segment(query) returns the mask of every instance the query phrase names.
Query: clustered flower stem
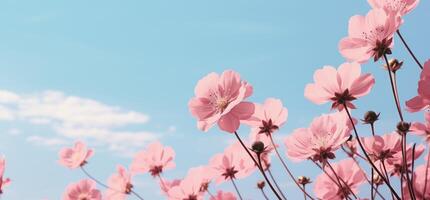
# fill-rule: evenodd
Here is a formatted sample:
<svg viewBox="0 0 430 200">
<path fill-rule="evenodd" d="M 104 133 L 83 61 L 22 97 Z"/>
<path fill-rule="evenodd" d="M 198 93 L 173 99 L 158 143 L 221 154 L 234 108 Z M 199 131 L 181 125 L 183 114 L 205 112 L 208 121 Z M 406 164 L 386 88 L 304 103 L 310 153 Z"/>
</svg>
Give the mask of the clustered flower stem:
<svg viewBox="0 0 430 200">
<path fill-rule="evenodd" d="M 259 170 L 260 172 L 263 176 L 271 189 L 278 199 L 280 200 L 282 199 L 279 194 L 278 194 L 269 180 L 265 174 L 264 171 L 261 166 L 262 166 L 259 162 L 255 160 L 254 156 L 252 156 L 252 155 L 248 149 L 245 145 L 240 137 L 237 132 L 236 130 L 234 133 L 236 137 L 240 143 L 247 153 L 251 158 Z M 260 157 L 258 154 L 258 158 L 260 161 Z M 261 161 L 260 162 L 261 164 Z"/>
<path fill-rule="evenodd" d="M 399 37 L 409 53 L 412 57 L 418 66 L 419 67 L 422 69 L 423 69 L 423 66 L 422 65 L 418 60 L 415 55 L 412 51 L 409 46 L 406 42 L 401 34 L 399 28 L 396 32 Z"/>
<path fill-rule="evenodd" d="M 283 198 L 283 199 L 287 199 L 281 189 L 277 183 L 277 182 L 272 173 L 269 167 L 268 169 L 267 167 L 267 171 L 269 175 L 275 186 L 279 192 L 280 194 Z"/>
<path fill-rule="evenodd" d="M 236 191 L 236 193 L 237 193 L 240 200 L 244 200 L 243 199 L 239 190 L 234 180 L 234 178 L 230 178 L 231 181 Z"/>
<path fill-rule="evenodd" d="M 354 131 L 355 136 L 359 145 L 365 156 L 367 160 L 372 167 L 378 174 L 383 180 L 386 183 L 390 190 L 396 198 L 397 200 L 401 200 L 401 199 L 389 182 L 377 168 L 374 164 L 369 156 L 365 150 L 363 144 L 362 144 L 355 126 L 354 121 L 345 102 L 344 104 L 345 112 L 346 112 L 351 123 Z"/>
</svg>

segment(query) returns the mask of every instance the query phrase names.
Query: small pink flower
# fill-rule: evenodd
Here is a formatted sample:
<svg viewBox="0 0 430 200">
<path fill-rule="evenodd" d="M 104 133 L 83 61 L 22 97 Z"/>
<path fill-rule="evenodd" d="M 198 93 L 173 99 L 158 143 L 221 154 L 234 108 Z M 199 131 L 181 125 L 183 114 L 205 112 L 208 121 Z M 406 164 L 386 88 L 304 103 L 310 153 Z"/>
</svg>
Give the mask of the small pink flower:
<svg viewBox="0 0 430 200">
<path fill-rule="evenodd" d="M 278 130 L 287 120 L 288 115 L 288 111 L 283 105 L 279 99 L 269 98 L 262 104 L 255 104 L 255 112 L 250 119 L 243 121 L 250 125 L 254 128 L 257 128 L 259 133 L 264 134 L 262 133 L 269 135 Z"/>
<path fill-rule="evenodd" d="M 210 200 L 235 200 L 237 199 L 233 193 L 229 192 L 218 191 L 216 195 L 210 198 Z"/>
<path fill-rule="evenodd" d="M 204 167 L 198 167 L 190 169 L 187 175 L 178 185 L 174 186 L 169 190 L 168 194 L 169 200 L 203 200 L 204 195 L 207 190 L 208 185 L 212 178 L 211 178 L 213 173 L 207 170 L 211 169 Z"/>
<path fill-rule="evenodd" d="M 403 159 L 402 152 L 400 151 L 396 153 L 390 158 L 387 158 L 386 164 L 387 172 L 391 174 L 392 175 L 400 176 L 401 173 L 403 169 Z M 406 147 L 406 155 L 407 171 L 411 171 L 412 162 L 413 162 L 412 158 L 413 158 L 412 154 L 413 150 L 412 145 L 410 145 Z M 413 160 L 416 160 L 421 156 L 425 149 L 425 145 L 417 145 L 415 149 L 414 157 L 415 159 Z"/>
<path fill-rule="evenodd" d="M 133 184 L 132 186 L 131 181 L 132 175 L 122 166 L 120 164 L 117 168 L 117 173 L 114 174 L 110 176 L 108 180 L 108 184 L 109 188 L 106 190 L 105 197 L 106 200 L 122 200 L 126 199 L 126 196 L 130 194 L 132 192 Z"/>
<path fill-rule="evenodd" d="M 286 137 L 284 142 L 287 148 L 287 156 L 294 161 L 300 161 L 310 159 L 323 163 L 328 159 L 334 159 L 335 155 L 334 152 L 349 139 L 351 130 L 351 125 L 348 119 L 344 113 L 338 112 L 334 113 L 323 115 L 314 119 L 309 128 L 301 128 L 294 130 L 292 134 Z"/>
<path fill-rule="evenodd" d="M 8 178 L 4 178 L 4 175 L 6 162 L 5 158 L 0 158 L 0 194 L 4 193 L 3 192 L 3 188 L 8 185 L 10 184 L 11 180 Z"/>
<path fill-rule="evenodd" d="M 338 109 L 339 111 L 344 109 L 343 103 L 345 103 L 348 108 L 354 109 L 355 107 L 351 102 L 358 98 L 368 94 L 375 83 L 374 77 L 370 74 L 361 75 L 361 68 L 359 64 L 355 63 L 344 63 L 336 70 L 334 67 L 326 66 L 321 69 L 318 69 L 314 74 L 314 79 L 315 83 L 308 84 L 305 89 L 305 97 L 316 104 L 323 104 L 327 102 L 332 102 L 332 109 Z"/>
<path fill-rule="evenodd" d="M 351 195 L 350 191 L 345 187 L 347 186 L 357 195 L 359 187 L 366 179 L 364 174 L 359 167 L 350 157 L 339 162 L 332 165 L 335 172 L 345 183 L 342 182 L 342 188 L 339 187 L 337 183 L 333 182 L 331 178 L 324 173 L 318 176 L 315 182 L 314 191 L 318 199 L 322 199 L 339 200 L 346 199 L 345 194 Z M 331 177 L 335 177 L 331 170 L 327 170 L 327 172 Z"/>
<path fill-rule="evenodd" d="M 240 127 L 240 120 L 246 120 L 254 113 L 254 104 L 249 102 L 244 102 L 244 100 L 252 94 L 252 86 L 246 82 L 241 80 L 239 74 L 231 70 L 227 70 L 222 73 L 221 76 L 215 73 L 210 73 L 198 82 L 195 91 L 195 97 L 189 101 L 189 109 L 192 115 L 198 119 L 198 128 L 204 131 L 206 131 L 217 122 L 221 130 L 231 133 L 233 133 Z"/>
<path fill-rule="evenodd" d="M 160 187 L 163 193 L 167 196 L 168 196 L 168 194 L 169 190 L 175 186 L 178 186 L 180 184 L 181 180 L 179 179 L 175 179 L 171 181 L 170 181 L 163 179 L 164 180 L 160 181 Z"/>
<path fill-rule="evenodd" d="M 425 109 L 429 109 L 430 107 L 430 89 L 429 91 L 430 85 L 430 61 L 429 59 L 426 63 L 425 61 L 424 67 L 421 73 L 420 79 L 418 83 L 418 95 L 415 97 L 407 101 L 406 104 L 407 110 L 410 112 L 417 112 Z"/>
<path fill-rule="evenodd" d="M 364 148 L 368 154 L 372 159 L 376 161 L 379 160 L 385 160 L 391 158 L 397 153 L 401 151 L 401 137 L 398 133 L 394 132 L 392 133 L 386 134 L 381 136 L 377 135 L 363 138 L 360 139 L 362 143 Z"/>
<path fill-rule="evenodd" d="M 400 14 L 402 16 L 406 15 L 408 13 L 412 10 L 418 5 L 419 1 L 420 0 L 368 0 L 368 1 L 372 8 L 374 8 L 379 9 L 377 8 L 383 9 L 387 12 L 392 12 Z"/>
<path fill-rule="evenodd" d="M 425 112 L 425 120 L 426 120 L 425 124 L 418 122 L 413 122 L 410 128 L 411 133 L 414 134 L 424 137 L 428 144 L 429 142 L 430 144 L 430 112 Z"/>
<path fill-rule="evenodd" d="M 391 54 L 393 35 L 400 25 L 401 19 L 396 13 L 390 12 L 388 13 L 382 9 L 373 9 L 365 16 L 359 16 L 361 15 L 352 16 L 349 21 L 349 36 L 344 38 L 339 43 L 339 50 L 343 57 L 344 57 L 349 61 L 364 63 L 368 61 L 372 57 L 374 57 L 374 61 L 376 61 L 385 54 Z"/>
<path fill-rule="evenodd" d="M 216 179 L 216 183 L 220 184 L 221 183 L 227 180 L 234 179 L 239 179 L 244 178 L 250 175 L 256 168 L 255 164 L 239 143 L 235 143 L 225 149 L 224 153 L 213 156 L 210 160 L 210 165 L 215 171 L 214 179 Z"/>
<path fill-rule="evenodd" d="M 60 150 L 59 155 L 60 158 L 59 163 L 62 165 L 71 169 L 74 169 L 82 166 L 86 164 L 87 160 L 93 155 L 93 151 L 92 149 L 88 149 L 86 145 L 82 142 L 81 141 L 77 141 L 72 148 L 64 148 Z"/>
<path fill-rule="evenodd" d="M 160 142 L 155 142 L 148 145 L 146 149 L 137 153 L 131 165 L 131 169 L 132 173 L 143 173 L 150 172 L 152 176 L 156 177 L 165 170 L 172 169 L 176 166 L 174 162 L 175 153 L 172 147 L 164 147 Z"/>
<path fill-rule="evenodd" d="M 96 183 L 93 181 L 89 179 L 85 179 L 75 183 L 73 183 L 68 186 L 63 196 L 63 200 L 101 200 L 102 198 L 101 192 L 96 188 Z"/>
<path fill-rule="evenodd" d="M 430 170 L 426 165 L 422 165 L 415 168 L 413 175 L 413 189 L 417 200 L 426 200 L 430 198 L 430 194 L 429 190 L 430 186 Z M 405 184 L 401 187 L 405 195 L 405 200 L 409 200 L 411 199 L 406 181 L 405 180 Z M 426 170 L 427 172 L 427 177 L 426 174 Z"/>
</svg>

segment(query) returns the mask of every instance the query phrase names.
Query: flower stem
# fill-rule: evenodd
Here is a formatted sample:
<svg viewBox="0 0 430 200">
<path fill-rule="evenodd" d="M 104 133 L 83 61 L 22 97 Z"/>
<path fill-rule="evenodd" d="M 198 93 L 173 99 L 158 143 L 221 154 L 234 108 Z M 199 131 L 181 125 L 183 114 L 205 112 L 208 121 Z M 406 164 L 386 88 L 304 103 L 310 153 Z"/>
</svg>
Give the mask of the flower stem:
<svg viewBox="0 0 430 200">
<path fill-rule="evenodd" d="M 349 196 L 348 195 L 347 191 L 344 191 L 343 188 L 342 182 L 345 186 L 351 193 L 355 198 L 356 200 L 357 198 L 357 197 L 349 186 L 349 185 L 345 183 L 345 181 L 340 178 L 330 163 L 328 161 L 326 162 L 329 167 L 333 173 L 337 180 L 340 186 L 340 188 L 338 189 L 340 189 L 344 192 L 345 196 Z"/>
<path fill-rule="evenodd" d="M 392 91 L 396 106 L 399 116 L 401 121 L 404 121 L 399 100 L 399 98 L 396 85 L 393 79 L 392 70 L 392 69 L 388 61 L 386 54 L 384 54 L 384 59 L 386 63 L 388 70 L 387 69 L 389 77 Z"/>
<path fill-rule="evenodd" d="M 297 186 L 298 187 L 302 190 L 302 192 L 312 200 L 314 200 L 314 198 L 305 191 L 296 180 L 289 168 L 288 168 L 286 164 L 280 155 L 277 149 L 277 147 L 274 142 L 272 135 L 271 134 L 269 135 L 271 142 L 271 143 L 274 148 L 276 154 L 278 158 L 281 162 L 283 166 L 289 175 L 290 177 L 294 182 Z"/>
<path fill-rule="evenodd" d="M 230 179 L 238 195 L 240 200 L 244 200 L 243 199 L 240 193 L 236 184 L 235 183 L 234 178 L 232 178 Z"/>
<path fill-rule="evenodd" d="M 270 200 L 269 199 L 262 188 L 260 190 L 262 194 L 266 200 Z"/>
<path fill-rule="evenodd" d="M 363 144 L 362 144 L 355 126 L 354 122 L 347 106 L 345 102 L 344 104 L 344 107 L 346 112 L 353 127 L 354 132 L 358 143 L 366 158 L 371 165 L 373 169 L 374 169 L 387 185 L 392 193 L 395 195 L 396 199 L 401 200 L 401 199 L 389 182 L 387 180 L 377 168 L 374 164 L 369 156 L 365 150 Z"/>
<path fill-rule="evenodd" d="M 263 176 L 273 192 L 279 200 L 281 200 L 281 198 L 274 188 L 273 186 L 265 174 L 264 171 L 259 163 L 250 152 L 243 142 L 239 135 L 238 135 L 237 131 L 234 131 L 235 135 L 238 140 L 247 153 L 251 158 L 252 159 L 259 170 L 260 172 Z M 259 160 L 261 160 L 260 157 L 261 156 L 258 156 Z"/>
<path fill-rule="evenodd" d="M 268 172 L 270 177 L 274 184 L 277 189 L 282 197 L 284 198 L 282 199 L 287 199 L 283 193 L 281 189 L 277 183 L 270 169 L 271 168 L 267 168 L 267 172 Z"/>
<path fill-rule="evenodd" d="M 397 30 L 396 32 L 399 37 L 409 53 L 420 68 L 423 69 L 423 66 L 422 65 L 418 60 L 406 42 L 400 32 L 400 30 Z"/>
<path fill-rule="evenodd" d="M 411 182 L 408 171 L 406 156 L 406 133 L 402 133 L 402 156 L 403 162 L 402 169 L 403 167 L 402 174 L 406 174 L 406 179 L 408 187 L 409 193 L 412 199 L 414 200 L 416 199 L 414 190 L 413 190 Z"/>
</svg>

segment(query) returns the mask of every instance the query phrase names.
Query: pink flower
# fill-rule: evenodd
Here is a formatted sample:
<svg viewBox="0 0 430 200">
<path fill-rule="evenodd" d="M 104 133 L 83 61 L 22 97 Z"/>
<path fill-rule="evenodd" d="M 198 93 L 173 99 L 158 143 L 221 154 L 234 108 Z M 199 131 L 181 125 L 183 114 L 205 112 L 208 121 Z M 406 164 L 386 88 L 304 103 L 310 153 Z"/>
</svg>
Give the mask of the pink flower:
<svg viewBox="0 0 430 200">
<path fill-rule="evenodd" d="M 392 12 L 400 14 L 401 16 L 405 15 L 415 8 L 418 4 L 420 0 L 368 0 L 368 1 L 372 8 L 374 8 L 379 9 L 377 8 L 383 9 L 387 12 Z"/>
<path fill-rule="evenodd" d="M 386 164 L 387 172 L 393 175 L 399 176 L 403 169 L 403 159 L 402 152 L 400 151 L 396 153 L 390 158 L 387 158 Z M 412 145 L 408 145 L 406 149 L 406 159 L 407 167 L 408 171 L 411 171 L 412 161 L 412 151 Z M 425 149 L 424 145 L 419 145 L 415 147 L 414 160 L 416 160 L 421 156 Z"/>
<path fill-rule="evenodd" d="M 179 179 L 175 179 L 171 181 L 170 181 L 163 179 L 159 179 L 163 181 L 160 181 L 160 187 L 163 193 L 168 196 L 168 194 L 169 190 L 175 186 L 178 186 L 180 184 L 181 180 Z"/>
<path fill-rule="evenodd" d="M 430 60 L 428 60 L 424 65 L 423 69 L 421 73 L 420 79 L 418 83 L 418 95 L 415 97 L 407 101 L 406 104 L 407 110 L 410 112 L 415 112 L 430 108 L 430 90 L 427 88 L 430 88 Z"/>
<path fill-rule="evenodd" d="M 350 122 L 344 113 L 337 112 L 334 113 L 323 115 L 314 119 L 309 128 L 301 128 L 294 130 L 292 134 L 286 137 L 284 142 L 287 148 L 287 152 L 286 153 L 289 158 L 294 161 L 300 161 L 310 159 L 323 163 L 328 159 L 334 159 L 335 155 L 334 152 L 349 139 L 351 130 Z"/>
<path fill-rule="evenodd" d="M 426 200 L 430 198 L 430 194 L 429 190 L 430 184 L 430 169 L 425 167 L 427 166 L 426 165 L 422 165 L 415 168 L 413 175 L 413 189 L 417 200 Z M 405 195 L 405 200 L 409 200 L 411 199 L 408 188 L 407 184 L 405 183 L 402 188 L 403 191 Z M 427 172 L 427 177 L 426 174 L 426 170 Z"/>
<path fill-rule="evenodd" d="M 423 136 L 428 143 L 430 143 L 430 114 L 429 112 L 425 112 L 425 118 L 426 122 L 425 124 L 418 122 L 413 122 L 410 128 L 411 133 L 414 134 L 421 136 Z"/>
<path fill-rule="evenodd" d="M 352 193 L 347 189 L 346 185 L 356 194 L 357 194 L 359 187 L 366 179 L 364 174 L 359 167 L 351 158 L 347 158 L 337 163 L 332 165 L 335 172 L 345 183 L 342 182 L 342 188 L 339 187 L 337 183 L 332 180 L 328 175 L 324 173 L 319 175 L 315 181 L 314 191 L 318 199 L 324 199 L 337 200 L 346 199 L 345 193 L 349 195 Z M 327 172 L 331 177 L 335 177 L 331 170 L 327 170 Z"/>
<path fill-rule="evenodd" d="M 8 178 L 4 178 L 4 175 L 6 162 L 5 158 L 0 158 L 0 194 L 4 193 L 3 192 L 3 188 L 8 185 L 10 184 L 11 180 Z"/>
<path fill-rule="evenodd" d="M 153 177 L 157 176 L 165 170 L 172 169 L 176 166 L 174 162 L 175 153 L 172 147 L 164 147 L 160 142 L 155 142 L 148 145 L 146 149 L 137 153 L 131 165 L 131 169 L 132 173 L 143 173 L 150 172 Z"/>
<path fill-rule="evenodd" d="M 119 165 L 117 168 L 117 173 L 114 174 L 110 176 L 108 180 L 108 184 L 109 188 L 107 190 L 105 194 L 105 199 L 108 200 L 124 200 L 128 194 L 129 195 L 132 191 L 133 186 L 131 183 L 131 173 L 127 172 L 127 171 L 123 166 Z"/>
<path fill-rule="evenodd" d="M 82 142 L 81 141 L 77 141 L 74 146 L 75 147 L 69 148 L 64 148 L 60 150 L 59 155 L 60 159 L 59 162 L 60 164 L 71 169 L 74 169 L 82 166 L 86 164 L 87 160 L 93 155 L 93 151 L 92 149 L 88 149 L 86 145 Z"/>
<path fill-rule="evenodd" d="M 206 131 L 217 122 L 221 130 L 231 133 L 233 133 L 240 127 L 240 120 L 246 120 L 254 113 L 254 104 L 247 102 L 242 102 L 252 94 L 252 86 L 246 82 L 241 80 L 239 74 L 231 70 L 227 70 L 222 73 L 220 77 L 217 73 L 210 73 L 198 82 L 195 91 L 195 97 L 190 100 L 189 105 L 189 109 L 192 115 L 198 119 L 198 128 L 204 131 Z"/>
<path fill-rule="evenodd" d="M 349 61 L 364 63 L 368 61 L 371 57 L 374 57 L 374 61 L 376 61 L 385 54 L 391 54 L 393 35 L 400 25 L 401 18 L 393 12 L 388 13 L 381 9 L 373 9 L 365 16 L 355 15 L 350 18 L 349 23 L 348 37 L 343 38 L 339 43 L 339 50 L 343 57 L 344 57 Z"/>
<path fill-rule="evenodd" d="M 358 98 L 368 94 L 375 83 L 374 77 L 370 74 L 361 75 L 361 68 L 359 64 L 355 63 L 343 63 L 337 70 L 333 67 L 329 66 L 325 66 L 321 69 L 318 69 L 314 74 L 314 79 L 315 83 L 308 84 L 305 89 L 305 97 L 316 104 L 322 104 L 328 102 L 332 102 L 332 109 L 344 110 L 343 102 L 347 105 L 348 108 L 354 109 L 355 107 L 351 102 Z"/>
<path fill-rule="evenodd" d="M 251 118 L 250 118 L 244 122 L 248 124 L 254 128 L 258 128 L 258 133 L 263 133 L 269 135 L 277 130 L 287 121 L 288 111 L 285 107 L 284 109 L 282 102 L 279 99 L 267 98 L 263 105 L 259 104 L 255 104 L 255 111 Z"/>
<path fill-rule="evenodd" d="M 229 192 L 218 191 L 216 195 L 210 198 L 210 200 L 235 200 L 237 199 L 233 193 Z"/>
<path fill-rule="evenodd" d="M 208 185 L 212 178 L 211 178 L 213 174 L 211 169 L 206 167 L 199 167 L 190 169 L 187 175 L 178 185 L 174 186 L 169 190 L 168 194 L 169 200 L 203 200 L 204 195 L 207 190 Z"/>
<path fill-rule="evenodd" d="M 63 196 L 63 200 L 101 200 L 102 198 L 101 192 L 96 188 L 96 183 L 93 181 L 89 179 L 85 179 L 75 183 L 73 183 L 68 186 Z"/>
<path fill-rule="evenodd" d="M 361 142 L 362 142 L 364 148 L 370 157 L 374 160 L 385 160 L 392 157 L 401 150 L 401 137 L 398 133 L 394 132 L 392 133 L 386 134 L 381 136 L 377 135 L 363 138 L 361 138 Z"/>
<path fill-rule="evenodd" d="M 221 183 L 227 180 L 244 178 L 250 175 L 256 168 L 255 164 L 239 143 L 235 143 L 225 149 L 224 153 L 213 156 L 210 160 L 210 165 L 215 171 L 214 179 L 216 179 L 216 183 L 220 184 Z"/>
</svg>

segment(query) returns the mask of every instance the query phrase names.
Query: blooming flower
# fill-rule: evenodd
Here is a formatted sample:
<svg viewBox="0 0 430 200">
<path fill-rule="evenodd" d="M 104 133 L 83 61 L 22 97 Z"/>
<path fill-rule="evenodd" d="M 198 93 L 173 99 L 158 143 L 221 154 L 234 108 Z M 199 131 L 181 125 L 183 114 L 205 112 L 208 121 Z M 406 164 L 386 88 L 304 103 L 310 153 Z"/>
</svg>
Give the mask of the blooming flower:
<svg viewBox="0 0 430 200">
<path fill-rule="evenodd" d="M 324 199 L 337 200 L 346 199 L 345 194 L 351 195 L 348 187 L 356 194 L 358 191 L 359 187 L 366 179 L 364 174 L 356 163 L 350 157 L 332 165 L 334 170 L 341 180 L 341 187 L 339 187 L 337 182 L 333 182 L 333 181 L 330 177 L 336 177 L 331 170 L 327 170 L 327 172 L 330 176 L 324 173 L 318 176 L 315 181 L 314 191 L 318 199 Z"/>
<path fill-rule="evenodd" d="M 344 144 L 349 138 L 351 130 L 351 126 L 347 117 L 343 113 L 337 112 L 336 113 L 326 114 L 316 118 L 312 122 L 309 128 L 301 128 L 294 130 L 292 134 L 286 137 L 284 142 L 287 148 L 287 152 L 286 153 L 289 158 L 294 161 L 300 161 L 310 159 L 323 163 L 327 159 L 331 159 L 335 158 L 334 152 Z"/>
<path fill-rule="evenodd" d="M 131 183 L 131 178 L 132 180 L 131 174 L 122 166 L 120 164 L 117 168 L 117 173 L 114 174 L 110 176 L 108 180 L 108 184 L 109 188 L 106 190 L 105 197 L 106 200 L 122 200 L 126 199 L 126 196 L 130 194 L 132 191 L 133 186 Z"/>
<path fill-rule="evenodd" d="M 255 164 L 239 143 L 234 143 L 225 149 L 224 153 L 220 154 L 217 154 L 211 158 L 209 164 L 215 171 L 214 177 L 217 183 L 219 184 L 227 180 L 232 179 L 238 179 L 246 177 L 250 175 L 255 169 Z"/>
<path fill-rule="evenodd" d="M 348 108 L 356 108 L 351 102 L 358 98 L 368 94 L 375 83 L 374 77 L 370 74 L 361 75 L 361 68 L 359 64 L 355 63 L 344 63 L 336 70 L 334 67 L 326 66 L 321 69 L 316 70 L 314 74 L 314 79 L 315 83 L 307 84 L 304 95 L 311 101 L 317 104 L 322 104 L 331 101 L 332 103 L 332 109 L 344 110 L 344 104 L 346 104 Z"/>
<path fill-rule="evenodd" d="M 157 176 L 165 170 L 172 169 L 176 166 L 174 162 L 175 153 L 172 147 L 164 147 L 160 142 L 156 142 L 149 144 L 145 150 L 138 152 L 135 156 L 133 161 L 131 165 L 131 169 L 132 173 L 143 173 L 150 172 L 153 177 Z"/>
<path fill-rule="evenodd" d="M 395 175 L 400 176 L 400 175 L 403 170 L 403 159 L 402 152 L 400 151 L 396 153 L 390 158 L 387 158 L 387 166 L 386 164 L 387 172 L 390 173 L 391 175 Z M 407 165 L 406 166 L 408 171 L 411 172 L 411 168 L 412 164 L 413 161 L 418 159 L 421 156 L 425 149 L 424 145 L 420 145 L 416 146 L 414 156 L 414 160 L 411 158 L 413 158 L 412 154 L 413 150 L 412 145 L 410 145 L 406 147 L 406 161 Z"/>
<path fill-rule="evenodd" d="M 163 193 L 168 196 L 168 194 L 169 190 L 175 186 L 179 185 L 181 181 L 181 179 L 175 179 L 171 181 L 166 180 L 164 179 L 160 179 L 160 187 Z"/>
<path fill-rule="evenodd" d="M 216 195 L 210 198 L 210 200 L 236 200 L 236 198 L 234 194 L 230 192 L 228 192 L 218 191 Z"/>
<path fill-rule="evenodd" d="M 368 0 L 368 2 L 371 6 L 372 8 L 379 9 L 377 8 L 383 9 L 387 12 L 392 12 L 400 14 L 401 16 L 405 15 L 415 8 L 418 4 L 420 0 Z"/>
<path fill-rule="evenodd" d="M 219 75 L 215 73 L 210 73 L 198 82 L 195 91 L 195 97 L 190 100 L 189 105 L 189 109 L 192 115 L 198 119 L 198 128 L 204 131 L 206 131 L 217 122 L 221 130 L 231 133 L 233 133 L 240 127 L 240 120 L 246 120 L 254 113 L 254 104 L 249 102 L 244 102 L 244 100 L 252 94 L 252 86 L 246 82 L 241 80 L 239 74 L 231 70 L 228 70 Z"/>
<path fill-rule="evenodd" d="M 394 32 L 399 28 L 401 19 L 396 13 L 390 12 L 388 13 L 382 9 L 373 9 L 365 16 L 358 15 L 350 17 L 348 31 L 349 33 L 348 37 L 343 38 L 339 43 L 339 50 L 343 57 L 344 57 L 349 61 L 364 63 L 368 61 L 371 57 L 374 57 L 374 61 L 376 61 L 385 54 L 391 54 L 391 49 L 393 45 L 392 41 Z"/>
<path fill-rule="evenodd" d="M 368 137 L 363 137 L 360 139 L 362 143 L 365 150 L 368 154 L 374 161 L 381 160 L 385 160 L 391 158 L 393 158 L 394 154 L 395 154 L 401 151 L 401 137 L 398 133 L 394 132 L 393 133 L 385 134 L 381 136 L 377 135 Z"/>
<path fill-rule="evenodd" d="M 88 159 L 93 155 L 93 151 L 92 149 L 88 149 L 86 145 L 82 142 L 81 141 L 77 141 L 72 148 L 64 148 L 60 150 L 59 155 L 60 158 L 59 163 L 62 165 L 71 169 L 74 169 L 82 166 L 86 164 L 87 160 Z"/>
<path fill-rule="evenodd" d="M 101 200 L 102 198 L 101 192 L 97 189 L 96 188 L 96 183 L 92 180 L 88 179 L 84 179 L 76 183 L 73 183 L 68 186 L 63 196 L 63 200 Z"/>
<path fill-rule="evenodd" d="M 415 97 L 407 101 L 406 104 L 407 110 L 411 112 L 415 112 L 430 108 L 430 90 L 427 88 L 430 88 L 430 60 L 428 60 L 424 65 L 423 69 L 421 73 L 419 82 L 418 83 L 418 95 Z"/>
<path fill-rule="evenodd" d="M 426 165 L 422 165 L 415 168 L 413 175 L 413 189 L 417 200 L 426 200 L 430 198 L 430 194 L 428 189 L 430 186 L 430 170 Z M 405 195 L 405 200 L 409 200 L 411 199 L 406 181 L 405 182 L 402 187 L 403 192 Z"/>
<path fill-rule="evenodd" d="M 0 158 L 0 194 L 4 193 L 3 192 L 3 188 L 8 185 L 10 184 L 11 180 L 8 178 L 4 178 L 4 175 L 6 162 L 5 158 Z"/>
<path fill-rule="evenodd" d="M 187 175 L 179 184 L 174 186 L 169 190 L 168 194 L 169 200 L 203 200 L 204 195 L 207 190 L 208 185 L 212 178 L 211 178 L 213 173 L 211 171 L 212 169 L 205 167 L 198 167 L 190 169 Z"/>
<path fill-rule="evenodd" d="M 276 131 L 281 126 L 286 122 L 288 114 L 288 110 L 283 107 L 282 103 L 279 99 L 269 98 L 262 104 L 255 104 L 255 111 L 251 118 L 250 118 L 244 122 L 258 129 L 258 133 L 263 133 L 269 135 Z"/>
<path fill-rule="evenodd" d="M 429 112 L 425 112 L 425 120 L 426 120 L 425 124 L 418 122 L 413 122 L 410 128 L 410 132 L 413 134 L 420 135 L 418 136 L 423 136 L 428 143 L 430 143 L 430 114 Z"/>
</svg>

